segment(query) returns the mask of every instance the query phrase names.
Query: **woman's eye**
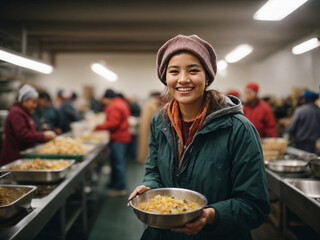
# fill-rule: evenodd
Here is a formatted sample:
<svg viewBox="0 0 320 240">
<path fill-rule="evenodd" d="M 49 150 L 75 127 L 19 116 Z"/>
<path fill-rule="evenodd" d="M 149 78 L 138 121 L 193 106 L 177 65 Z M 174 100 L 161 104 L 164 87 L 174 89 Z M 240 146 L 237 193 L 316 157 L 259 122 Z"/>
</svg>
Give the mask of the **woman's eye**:
<svg viewBox="0 0 320 240">
<path fill-rule="evenodd" d="M 191 73 L 195 73 L 199 72 L 199 69 L 191 69 L 190 71 Z"/>
<path fill-rule="evenodd" d="M 179 72 L 176 70 L 170 70 L 169 73 L 173 74 L 177 74 Z"/>
</svg>

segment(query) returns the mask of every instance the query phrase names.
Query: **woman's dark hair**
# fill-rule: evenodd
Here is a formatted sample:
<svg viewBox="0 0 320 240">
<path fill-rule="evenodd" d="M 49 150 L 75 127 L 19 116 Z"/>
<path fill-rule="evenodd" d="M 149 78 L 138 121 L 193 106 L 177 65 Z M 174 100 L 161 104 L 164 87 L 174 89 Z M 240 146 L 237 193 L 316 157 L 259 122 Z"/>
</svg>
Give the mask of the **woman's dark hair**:
<svg viewBox="0 0 320 240">
<path fill-rule="evenodd" d="M 51 99 L 50 95 L 46 92 L 40 92 L 39 95 L 39 97 L 37 98 L 42 99 L 46 99 L 47 101 L 51 101 Z"/>
</svg>

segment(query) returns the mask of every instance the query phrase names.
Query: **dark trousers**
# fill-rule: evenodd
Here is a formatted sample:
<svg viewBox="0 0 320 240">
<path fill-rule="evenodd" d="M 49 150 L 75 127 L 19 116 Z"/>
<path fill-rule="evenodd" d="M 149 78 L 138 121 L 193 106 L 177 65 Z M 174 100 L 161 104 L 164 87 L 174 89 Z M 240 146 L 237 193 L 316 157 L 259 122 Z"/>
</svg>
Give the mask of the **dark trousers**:
<svg viewBox="0 0 320 240">
<path fill-rule="evenodd" d="M 315 153 L 315 141 L 296 141 L 295 144 L 297 148 L 303 150 L 307 152 L 314 153 Z"/>
<path fill-rule="evenodd" d="M 121 143 L 113 142 L 110 144 L 111 148 L 111 156 L 110 154 L 111 168 L 112 172 L 111 173 L 111 183 L 110 185 L 114 188 L 120 190 L 124 190 L 126 187 L 126 154 L 127 144 L 125 143 Z"/>
</svg>

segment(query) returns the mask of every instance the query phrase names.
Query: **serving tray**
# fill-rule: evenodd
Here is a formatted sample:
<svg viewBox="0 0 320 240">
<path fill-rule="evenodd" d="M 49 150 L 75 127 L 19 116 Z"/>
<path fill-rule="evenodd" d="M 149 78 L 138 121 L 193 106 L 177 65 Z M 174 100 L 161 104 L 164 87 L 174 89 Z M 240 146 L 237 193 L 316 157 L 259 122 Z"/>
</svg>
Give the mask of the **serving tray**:
<svg viewBox="0 0 320 240">
<path fill-rule="evenodd" d="M 20 165 L 27 162 L 34 160 L 35 159 L 19 159 L 15 161 L 1 167 L 2 170 L 10 171 L 11 172 L 8 176 L 7 178 L 10 179 L 20 182 L 44 183 L 48 183 L 55 182 L 64 178 L 65 178 L 70 171 L 71 170 L 71 166 L 75 163 L 75 160 L 55 159 L 51 159 L 47 161 L 68 161 L 69 163 L 68 165 L 60 169 L 56 170 L 40 170 L 42 169 L 36 170 L 11 170 L 10 167 L 14 165 Z"/>
<path fill-rule="evenodd" d="M 36 186 L 18 185 L 8 185 L 0 184 L 0 188 L 1 187 L 9 188 L 13 190 L 20 188 L 28 190 L 28 192 L 23 195 L 19 198 L 9 204 L 0 206 L 0 221 L 6 220 L 6 219 L 10 218 L 22 210 L 30 208 L 31 204 L 31 201 L 34 194 L 34 192 L 37 188 Z"/>
<path fill-rule="evenodd" d="M 38 149 L 43 146 L 41 145 L 39 145 L 33 148 L 28 149 L 20 153 L 26 158 L 30 159 L 34 158 L 49 159 L 73 159 L 76 161 L 82 161 L 84 157 L 94 149 L 94 145 L 90 144 L 83 144 L 86 146 L 90 146 L 90 148 L 85 152 L 81 154 L 52 154 L 38 153 Z"/>
</svg>

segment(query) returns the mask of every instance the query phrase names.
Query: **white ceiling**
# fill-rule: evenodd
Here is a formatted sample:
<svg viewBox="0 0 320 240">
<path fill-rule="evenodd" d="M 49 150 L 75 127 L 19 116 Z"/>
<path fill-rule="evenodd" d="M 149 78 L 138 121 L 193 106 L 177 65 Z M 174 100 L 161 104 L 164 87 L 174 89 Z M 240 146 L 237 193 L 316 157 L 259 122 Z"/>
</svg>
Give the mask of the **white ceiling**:
<svg viewBox="0 0 320 240">
<path fill-rule="evenodd" d="M 175 1 L 162 0 L 136 1 L 121 0 L 117 1 L 107 0 L 92 0 L 88 1 L 80 0 L 51 1 L 47 0 L 2 0 L 0 4 L 0 45 L 17 51 L 21 50 L 21 34 L 23 25 L 27 32 L 29 53 L 36 51 L 48 51 L 52 53 L 72 52 L 155 52 L 168 39 L 178 34 L 196 34 L 211 43 L 216 50 L 219 58 L 223 58 L 226 53 L 239 44 L 248 43 L 254 47 L 254 52 L 247 58 L 246 62 L 252 62 L 260 60 L 281 49 L 293 45 L 308 36 L 315 35 L 320 36 L 320 0 L 310 0 L 295 12 L 280 22 L 264 22 L 252 20 L 252 15 L 267 1 L 251 0 L 233 0 L 197 1 L 193 0 Z"/>
</svg>

